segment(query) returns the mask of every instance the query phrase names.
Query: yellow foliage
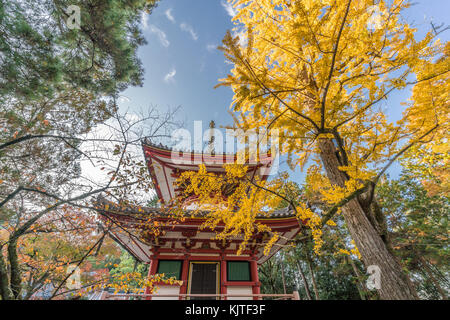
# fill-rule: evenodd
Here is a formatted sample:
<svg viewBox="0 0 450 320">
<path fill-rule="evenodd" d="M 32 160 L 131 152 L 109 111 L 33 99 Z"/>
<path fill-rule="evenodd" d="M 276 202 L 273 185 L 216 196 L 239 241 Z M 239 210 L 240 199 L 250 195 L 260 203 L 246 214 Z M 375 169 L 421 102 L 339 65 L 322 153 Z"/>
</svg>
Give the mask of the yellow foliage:
<svg viewBox="0 0 450 320">
<path fill-rule="evenodd" d="M 443 133 L 447 131 L 449 98 L 449 44 L 443 45 L 429 32 L 423 40 L 417 41 L 414 36 L 415 30 L 401 18 L 401 11 L 409 5 L 403 0 L 374 2 L 370 0 L 348 1 L 344 0 L 332 1 L 315 0 L 294 2 L 278 0 L 268 1 L 228 0 L 235 6 L 238 13 L 233 20 L 237 27 L 244 28 L 247 32 L 234 39 L 229 33 L 223 40 L 223 50 L 227 59 L 235 65 L 231 74 L 220 80 L 221 84 L 233 88 L 234 96 L 231 107 L 238 114 L 235 118 L 239 127 L 246 129 L 276 128 L 280 130 L 281 152 L 297 156 L 296 165 L 304 166 L 310 154 L 320 154 L 316 143 L 319 137 L 336 138 L 331 130 L 336 130 L 345 143 L 343 147 L 348 157 L 348 164 L 340 168 L 353 180 L 349 189 L 354 189 L 358 182 L 372 179 L 383 165 L 398 152 L 404 142 L 414 142 L 438 123 Z M 414 76 L 420 81 L 414 86 L 411 105 L 402 119 L 395 124 L 388 121 L 384 112 L 376 105 L 393 91 L 405 89 L 410 75 Z M 329 195 L 327 201 L 334 204 L 338 198 L 348 194 L 349 190 L 328 189 Z"/>
<path fill-rule="evenodd" d="M 296 1 L 274 0 L 229 0 L 236 7 L 237 15 L 232 19 L 237 27 L 246 31 L 234 39 L 230 32 L 225 36 L 221 50 L 234 67 L 226 78 L 220 79 L 220 86 L 228 86 L 235 92 L 231 106 L 237 127 L 246 130 L 262 130 L 279 129 L 280 153 L 287 155 L 290 165 L 303 167 L 310 158 L 314 164 L 310 165 L 306 179 L 306 191 L 321 195 L 321 200 L 333 206 L 383 173 L 386 165 L 403 153 L 404 146 L 414 146 L 405 156 L 417 157 L 419 162 L 429 162 L 422 170 L 433 168 L 433 174 L 439 176 L 438 187 L 448 189 L 448 149 L 442 145 L 448 143 L 450 75 L 450 43 L 443 44 L 430 30 L 420 41 L 415 38 L 415 30 L 401 16 L 402 10 L 410 5 L 404 0 L 385 1 L 361 0 L 314 0 Z M 346 174 L 346 181 L 337 185 L 331 184 L 320 161 L 323 155 L 318 142 L 324 139 L 333 140 L 341 165 L 338 169 Z M 393 91 L 409 90 L 412 85 L 412 94 L 402 118 L 396 122 L 389 121 L 386 110 L 379 103 L 386 100 Z M 316 252 L 320 247 L 321 230 L 317 226 L 318 217 L 303 207 L 298 207 L 300 218 L 307 218 L 315 240 Z M 424 157 L 429 152 L 434 147 L 433 157 Z M 387 108 L 399 108 L 394 104 L 387 104 Z M 430 147 L 421 147 L 431 141 Z"/>
<path fill-rule="evenodd" d="M 347 255 L 350 255 L 350 252 L 348 250 L 344 249 L 339 249 L 339 253 Z"/>
<path fill-rule="evenodd" d="M 213 173 L 208 173 L 205 166 L 201 164 L 198 171 L 183 172 L 178 180 L 178 184 L 184 186 L 181 201 L 185 204 L 184 200 L 194 195 L 196 207 L 194 215 L 203 213 L 202 217 L 207 218 L 201 227 L 213 229 L 222 223 L 225 225 L 224 229 L 215 235 L 217 239 L 223 239 L 237 237 L 242 237 L 242 241 L 238 249 L 238 254 L 245 250 L 249 242 L 256 233 L 266 232 L 272 235 L 266 244 L 265 251 L 267 253 L 279 237 L 276 233 L 271 233 L 271 228 L 262 223 L 256 222 L 257 216 L 269 216 L 282 200 L 274 191 L 279 189 L 282 183 L 282 179 L 276 179 L 269 183 L 256 178 L 252 180 L 247 175 L 247 169 L 245 165 L 231 164 L 225 164 L 225 175 L 217 175 Z"/>
<path fill-rule="evenodd" d="M 323 234 L 321 222 L 321 218 L 315 213 L 308 208 L 306 208 L 303 204 L 297 207 L 297 212 L 301 220 L 305 222 L 308 227 L 310 227 L 314 242 L 314 247 L 313 249 L 316 254 L 320 254 L 320 249 L 323 245 L 322 234 Z"/>
</svg>

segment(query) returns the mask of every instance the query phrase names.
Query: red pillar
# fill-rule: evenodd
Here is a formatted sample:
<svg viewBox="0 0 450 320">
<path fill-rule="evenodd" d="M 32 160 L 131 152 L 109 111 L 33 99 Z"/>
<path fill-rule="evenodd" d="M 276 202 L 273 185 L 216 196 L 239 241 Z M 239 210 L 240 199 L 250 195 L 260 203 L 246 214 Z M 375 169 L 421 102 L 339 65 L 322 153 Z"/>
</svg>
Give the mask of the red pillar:
<svg viewBox="0 0 450 320">
<path fill-rule="evenodd" d="M 186 255 L 184 258 L 183 264 L 182 266 L 181 279 L 183 282 L 182 286 L 180 288 L 180 294 L 186 294 L 187 292 L 188 279 L 189 265 L 189 255 Z M 180 301 L 181 300 L 184 298 L 180 297 Z"/>
<path fill-rule="evenodd" d="M 227 278 L 227 271 L 226 266 L 227 264 L 225 260 L 224 255 L 222 255 L 221 258 L 221 267 L 220 265 L 221 277 L 220 281 L 221 285 L 220 292 L 222 294 L 227 294 L 227 288 L 225 282 L 226 284 Z M 224 300 L 227 300 L 225 297 Z"/>
<path fill-rule="evenodd" d="M 148 276 L 149 279 L 152 275 L 156 274 L 157 269 L 158 261 L 157 259 L 151 259 L 149 267 Z M 150 288 L 147 286 L 145 290 L 145 294 L 150 294 Z M 151 298 L 149 297 L 147 297 L 146 300 L 151 300 Z"/>
<path fill-rule="evenodd" d="M 250 262 L 251 272 L 252 278 L 254 283 L 252 289 L 253 294 L 260 294 L 260 283 L 259 281 L 256 257 L 253 257 L 251 261 Z M 252 299 L 256 300 L 259 300 L 259 297 L 255 297 Z"/>
</svg>

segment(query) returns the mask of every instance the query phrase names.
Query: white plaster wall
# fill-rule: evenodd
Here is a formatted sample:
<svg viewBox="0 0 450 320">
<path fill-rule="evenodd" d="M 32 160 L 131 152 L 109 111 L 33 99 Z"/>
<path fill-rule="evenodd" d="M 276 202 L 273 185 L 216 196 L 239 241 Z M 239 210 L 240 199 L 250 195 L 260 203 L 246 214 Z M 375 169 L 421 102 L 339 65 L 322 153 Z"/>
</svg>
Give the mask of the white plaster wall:
<svg viewBox="0 0 450 320">
<path fill-rule="evenodd" d="M 171 294 L 177 294 L 177 296 L 180 292 L 180 286 L 171 286 L 160 285 L 158 288 L 157 292 L 153 293 L 156 295 Z M 177 300 L 180 298 L 178 297 L 152 297 L 152 300 Z"/>
<path fill-rule="evenodd" d="M 252 290 L 252 286 L 227 286 L 227 294 L 243 294 L 247 295 L 249 294 L 253 294 Z M 228 300 L 251 300 L 254 298 L 250 297 L 227 297 Z"/>
</svg>

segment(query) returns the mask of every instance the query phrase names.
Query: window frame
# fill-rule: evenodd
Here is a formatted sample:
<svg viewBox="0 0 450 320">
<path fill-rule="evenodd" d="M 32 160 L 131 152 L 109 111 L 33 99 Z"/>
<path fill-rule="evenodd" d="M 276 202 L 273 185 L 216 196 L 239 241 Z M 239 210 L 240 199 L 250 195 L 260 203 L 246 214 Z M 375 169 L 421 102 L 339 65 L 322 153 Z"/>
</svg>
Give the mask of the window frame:
<svg viewBox="0 0 450 320">
<path fill-rule="evenodd" d="M 161 264 L 159 263 L 164 262 L 179 262 L 180 264 L 179 270 L 178 277 L 176 277 L 176 280 L 181 280 L 182 275 L 183 265 L 184 261 L 183 260 L 173 259 L 160 259 L 159 261 L 158 259 L 158 264 L 156 270 L 156 274 L 164 273 L 166 272 L 159 272 L 160 270 Z"/>
<path fill-rule="evenodd" d="M 227 282 L 251 282 L 253 277 L 252 278 L 251 265 L 249 261 L 243 261 L 237 260 L 239 261 L 233 260 L 228 260 L 227 263 Z M 245 280 L 236 280 L 230 279 L 231 274 L 230 269 L 231 271 L 230 264 L 231 263 L 246 263 L 248 267 L 248 272 L 249 278 Z"/>
</svg>

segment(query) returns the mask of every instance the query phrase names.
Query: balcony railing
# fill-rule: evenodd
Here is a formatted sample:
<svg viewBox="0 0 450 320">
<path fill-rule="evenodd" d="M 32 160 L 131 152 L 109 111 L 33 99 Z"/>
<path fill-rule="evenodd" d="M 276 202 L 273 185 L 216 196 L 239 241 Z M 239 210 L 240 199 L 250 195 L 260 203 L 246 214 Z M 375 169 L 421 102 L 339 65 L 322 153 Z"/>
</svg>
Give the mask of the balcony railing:
<svg viewBox="0 0 450 320">
<path fill-rule="evenodd" d="M 103 300 L 144 300 L 154 298 L 159 298 L 157 299 L 166 298 L 178 298 L 178 300 L 186 300 L 192 298 L 198 298 L 203 299 L 214 298 L 217 300 L 226 300 L 229 298 L 250 298 L 259 300 L 263 299 L 284 300 L 300 300 L 299 293 L 295 291 L 291 294 L 120 294 L 111 294 L 105 291 L 99 298 Z"/>
</svg>

